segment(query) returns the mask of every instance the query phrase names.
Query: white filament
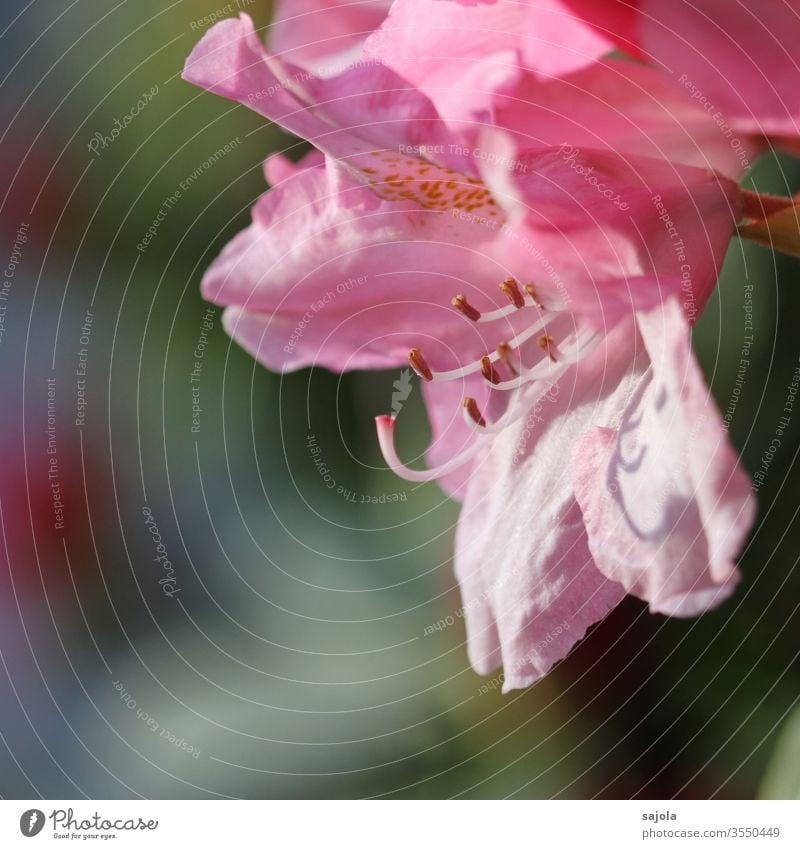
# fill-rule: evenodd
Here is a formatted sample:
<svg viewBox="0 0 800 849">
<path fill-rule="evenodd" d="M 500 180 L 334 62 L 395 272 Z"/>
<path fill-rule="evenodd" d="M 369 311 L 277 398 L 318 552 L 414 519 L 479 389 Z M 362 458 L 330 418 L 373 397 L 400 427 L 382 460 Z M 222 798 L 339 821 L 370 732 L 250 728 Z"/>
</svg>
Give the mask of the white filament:
<svg viewBox="0 0 800 849">
<path fill-rule="evenodd" d="M 396 450 L 394 438 L 394 430 L 395 418 L 390 416 L 377 416 L 376 421 L 377 433 L 382 454 L 390 469 L 400 477 L 411 482 L 429 482 L 437 479 L 457 469 L 472 458 L 482 446 L 477 442 L 467 448 L 446 463 L 428 470 L 415 470 L 408 467 L 399 457 Z"/>
<path fill-rule="evenodd" d="M 545 356 L 529 368 L 520 370 L 518 375 L 509 380 L 489 384 L 491 389 L 497 391 L 509 391 L 520 388 L 527 383 L 547 378 L 552 370 L 563 365 L 571 365 L 576 363 L 597 347 L 600 341 L 600 334 L 593 332 L 584 332 L 575 336 L 576 343 L 567 350 L 561 345 L 558 350 L 559 356 L 556 362 Z M 559 374 L 563 373 L 562 369 Z"/>
<path fill-rule="evenodd" d="M 545 329 L 559 314 L 551 313 L 541 319 L 507 342 L 513 348 L 517 348 Z M 482 364 L 480 360 L 456 369 L 439 372 L 432 372 L 432 380 L 437 381 L 446 381 L 458 379 L 482 371 Z M 502 358 L 499 352 L 495 351 L 487 356 L 492 364 L 499 362 Z"/>
<path fill-rule="evenodd" d="M 489 312 L 481 313 L 478 323 L 490 322 L 504 318 L 515 313 L 520 309 L 527 307 L 535 307 L 541 310 L 541 305 L 529 295 L 524 295 L 525 305 L 518 307 L 512 303 L 506 306 Z"/>
</svg>

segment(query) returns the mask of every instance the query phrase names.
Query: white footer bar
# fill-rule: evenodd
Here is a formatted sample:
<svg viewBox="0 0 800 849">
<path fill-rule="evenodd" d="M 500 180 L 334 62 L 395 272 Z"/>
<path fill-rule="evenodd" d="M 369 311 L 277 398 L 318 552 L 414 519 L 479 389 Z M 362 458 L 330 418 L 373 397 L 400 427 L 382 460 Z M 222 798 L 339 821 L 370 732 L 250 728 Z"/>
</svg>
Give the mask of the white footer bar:
<svg viewBox="0 0 800 849">
<path fill-rule="evenodd" d="M 458 849 L 520 847 L 551 849 L 624 849 L 635 846 L 673 847 L 800 847 L 800 802 L 706 801 L 656 802 L 622 801 L 247 801 L 0 801 L 0 847 L 77 844 L 178 848 L 182 847 L 310 847 L 314 849 Z"/>
</svg>

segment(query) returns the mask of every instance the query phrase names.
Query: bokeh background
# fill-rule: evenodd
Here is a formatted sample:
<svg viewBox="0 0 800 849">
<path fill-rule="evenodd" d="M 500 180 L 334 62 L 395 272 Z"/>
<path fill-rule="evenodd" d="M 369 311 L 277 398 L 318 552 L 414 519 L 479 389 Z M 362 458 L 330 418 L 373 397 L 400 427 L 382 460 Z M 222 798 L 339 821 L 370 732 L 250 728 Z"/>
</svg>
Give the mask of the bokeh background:
<svg viewBox="0 0 800 849">
<path fill-rule="evenodd" d="M 4 323 L 0 340 L 0 510 L 0 795 L 7 798 L 226 797 L 786 797 L 800 789 L 798 742 L 800 595 L 797 455 L 800 413 L 783 434 L 760 490 L 760 522 L 741 561 L 745 579 L 734 600 L 698 621 L 666 620 L 629 598 L 547 678 L 527 691 L 502 696 L 469 668 L 450 557 L 457 507 L 434 486 L 407 485 L 382 468 L 371 418 L 390 409 L 396 374 L 268 373 L 230 341 L 197 291 L 202 271 L 226 241 L 248 222 L 248 208 L 265 188 L 261 163 L 274 150 L 298 158 L 306 148 L 244 109 L 188 86 L 179 77 L 184 59 L 205 29 L 201 19 L 227 5 L 219 0 L 33 0 L 27 3 L 0 4 L 0 170 Z M 798 262 L 734 241 L 719 292 L 696 330 L 696 346 L 722 409 L 737 397 L 730 433 L 750 471 L 757 471 L 773 440 L 800 352 Z M 766 154 L 748 177 L 753 187 L 785 194 L 800 189 L 800 170 L 790 156 Z M 427 426 L 416 383 L 403 409 L 410 452 L 426 445 Z M 736 383 L 749 285 L 754 305 L 754 358 L 742 384 Z M 269 2 L 244 2 L 259 27 L 270 22 Z M 157 232 L 142 251 L 136 248 L 163 209 Z M 150 102 L 112 137 L 146 92 Z M 155 526 L 170 564 L 156 561 Z M 203 345 L 202 372 L 191 381 L 198 346 Z M 231 150 L 205 169 L 202 164 L 227 144 Z M 179 199 L 169 199 L 200 168 Z M 337 488 L 319 474 L 318 456 Z"/>
</svg>

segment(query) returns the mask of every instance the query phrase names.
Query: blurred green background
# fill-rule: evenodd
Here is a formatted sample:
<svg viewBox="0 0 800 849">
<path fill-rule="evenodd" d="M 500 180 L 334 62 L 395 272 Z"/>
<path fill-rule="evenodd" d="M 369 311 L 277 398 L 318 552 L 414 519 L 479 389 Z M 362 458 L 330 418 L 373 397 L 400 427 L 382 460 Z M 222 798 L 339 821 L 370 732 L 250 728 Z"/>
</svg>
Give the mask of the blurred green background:
<svg viewBox="0 0 800 849">
<path fill-rule="evenodd" d="M 279 378 L 260 367 L 228 339 L 197 291 L 203 270 L 229 238 L 248 223 L 250 206 L 263 190 L 262 160 L 279 149 L 296 159 L 306 148 L 243 108 L 193 88 L 179 79 L 183 61 L 205 29 L 196 22 L 225 5 L 218 0 L 2 4 L 2 266 L 18 251 L 0 342 L 3 566 L 0 570 L 0 795 L 7 798 L 222 797 L 740 797 L 797 795 L 799 786 L 790 716 L 800 694 L 797 421 L 784 434 L 760 494 L 761 520 L 741 563 L 746 578 L 732 602 L 697 621 L 665 620 L 630 598 L 542 683 L 503 697 L 469 669 L 450 557 L 458 509 L 433 485 L 412 487 L 382 468 L 371 417 L 389 410 L 396 373 L 335 375 L 316 370 Z M 773 439 L 800 352 L 798 263 L 734 241 L 720 290 L 697 328 L 697 348 L 723 411 L 735 396 L 746 287 L 752 285 L 755 322 L 754 360 L 739 394 L 730 434 L 754 472 Z M 798 191 L 800 172 L 792 158 L 767 155 L 748 179 L 760 191 Z M 423 449 L 427 426 L 416 384 L 402 412 Z M 235 146 L 170 203 L 182 182 L 221 147 Z M 306 443 L 312 434 L 340 493 L 326 487 Z M 246 7 L 260 27 L 269 23 L 270 4 L 257 0 Z M 154 89 L 149 103 L 112 139 L 114 126 Z M 190 382 L 198 343 L 205 344 L 200 380 Z M 145 251 L 137 249 L 154 219 L 167 209 Z M 65 526 L 57 528 L 52 483 L 57 482 Z M 155 562 L 154 526 L 171 565 Z M 426 628 L 450 615 L 454 624 L 426 636 Z M 85 389 L 85 423 L 74 422 Z M 391 504 L 369 502 L 382 494 L 398 494 Z"/>
</svg>

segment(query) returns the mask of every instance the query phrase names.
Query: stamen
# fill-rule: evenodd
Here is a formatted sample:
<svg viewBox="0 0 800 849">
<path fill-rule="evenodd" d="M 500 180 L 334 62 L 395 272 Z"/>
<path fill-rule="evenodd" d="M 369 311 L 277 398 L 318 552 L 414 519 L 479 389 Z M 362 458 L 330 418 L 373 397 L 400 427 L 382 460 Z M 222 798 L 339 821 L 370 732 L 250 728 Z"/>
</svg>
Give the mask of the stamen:
<svg viewBox="0 0 800 849">
<path fill-rule="evenodd" d="M 517 281 L 512 278 L 509 278 L 500 284 L 500 288 L 506 295 L 514 306 L 519 309 L 526 305 L 525 299 L 519 288 Z"/>
<path fill-rule="evenodd" d="M 594 350 L 604 337 L 596 330 L 576 327 L 566 334 L 561 319 L 565 315 L 557 310 L 541 315 L 515 337 L 500 342 L 495 351 L 459 368 L 441 372 L 432 371 L 420 350 L 414 347 L 409 353 L 409 362 L 419 376 L 426 381 L 443 381 L 463 378 L 479 372 L 490 385 L 491 393 L 488 410 L 488 421 L 474 397 L 463 398 L 463 417 L 474 438 L 452 459 L 438 467 L 424 471 L 411 469 L 400 460 L 394 444 L 395 416 L 380 416 L 376 418 L 379 441 L 383 455 L 391 469 L 401 477 L 412 482 L 432 481 L 450 473 L 474 457 L 484 445 L 483 440 L 501 432 L 528 414 L 530 410 L 571 368 Z M 500 286 L 512 302 L 508 307 L 483 314 L 470 305 L 462 294 L 453 300 L 453 305 L 473 320 L 485 321 L 498 314 L 508 315 L 518 310 L 516 294 L 524 299 L 524 306 L 541 306 L 531 300 L 537 297 L 533 286 L 524 286 L 524 297 L 517 283 L 510 279 Z M 531 352 L 523 346 L 529 341 L 541 350 L 543 355 L 534 357 L 535 363 L 527 364 Z M 502 361 L 503 368 L 495 368 Z M 550 326 L 558 322 L 555 329 Z"/>
<path fill-rule="evenodd" d="M 474 423 L 483 428 L 486 428 L 486 421 L 482 415 L 475 399 L 471 397 L 465 397 L 463 403 L 464 409 L 466 414 Z"/>
<path fill-rule="evenodd" d="M 529 384 L 533 384 L 543 380 L 554 381 L 572 365 L 578 362 L 594 350 L 602 339 L 601 334 L 591 331 L 580 333 L 566 341 L 557 349 L 558 359 L 551 355 L 548 359 L 542 359 L 528 368 L 521 367 L 519 374 L 514 378 L 491 385 L 492 390 L 501 391 L 510 391 L 519 390 Z M 567 347 L 567 341 L 572 343 Z"/>
<path fill-rule="evenodd" d="M 532 298 L 536 306 L 542 309 L 545 309 L 540 299 L 536 289 L 533 284 L 526 284 L 524 287 L 525 292 Z"/>
<path fill-rule="evenodd" d="M 436 480 L 458 468 L 468 461 L 483 447 L 480 440 L 476 441 L 446 463 L 428 470 L 422 471 L 411 469 L 402 462 L 397 454 L 394 442 L 394 429 L 396 421 L 394 416 L 383 415 L 376 417 L 376 424 L 379 442 L 383 456 L 391 470 L 400 477 L 411 482 L 426 482 Z"/>
<path fill-rule="evenodd" d="M 514 358 L 514 352 L 512 348 L 507 342 L 503 341 L 498 345 L 496 350 L 499 358 L 506 366 L 512 374 L 517 375 L 519 374 Z"/>
<path fill-rule="evenodd" d="M 547 317 L 540 319 L 513 338 L 508 343 L 511 347 L 518 348 L 544 329 L 559 316 L 555 313 L 549 313 Z M 481 371 L 482 366 L 479 360 L 459 368 L 441 372 L 432 372 L 433 381 L 443 381 L 459 379 Z M 500 359 L 500 354 L 496 351 L 489 355 L 490 362 L 495 363 Z"/>
<path fill-rule="evenodd" d="M 549 335 L 543 335 L 538 341 L 539 346 L 553 362 L 557 361 L 553 351 L 554 340 Z"/>
<path fill-rule="evenodd" d="M 481 319 L 481 313 L 468 303 L 466 298 L 462 293 L 452 299 L 452 306 L 454 307 L 464 314 L 469 319 L 476 322 Z"/>
<path fill-rule="evenodd" d="M 414 348 L 409 351 L 408 358 L 410 364 L 418 376 L 427 381 L 433 381 L 433 375 L 424 357 L 419 349 Z"/>
<path fill-rule="evenodd" d="M 493 384 L 499 384 L 501 381 L 501 377 L 493 365 L 489 356 L 484 356 L 481 360 L 481 373 L 486 380 Z"/>
<path fill-rule="evenodd" d="M 475 434 L 483 437 L 502 432 L 515 422 L 527 415 L 535 404 L 537 399 L 541 399 L 557 382 L 567 370 L 568 366 L 559 366 L 550 378 L 534 381 L 524 393 L 521 389 L 517 389 L 508 405 L 507 412 L 494 422 L 484 426 L 480 426 L 470 417 L 465 416 L 465 420 Z"/>
<path fill-rule="evenodd" d="M 481 313 L 479 322 L 491 322 L 502 319 L 514 314 L 521 308 L 528 307 L 532 308 L 535 307 L 541 311 L 545 308 L 529 295 L 523 295 L 517 287 L 522 302 L 517 301 L 514 296 L 513 291 L 506 292 L 503 284 L 501 284 L 501 288 L 513 302 L 506 306 L 490 311 Z"/>
</svg>

